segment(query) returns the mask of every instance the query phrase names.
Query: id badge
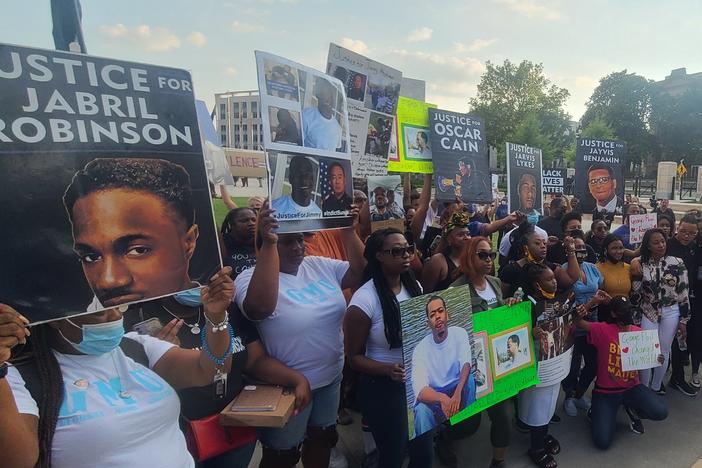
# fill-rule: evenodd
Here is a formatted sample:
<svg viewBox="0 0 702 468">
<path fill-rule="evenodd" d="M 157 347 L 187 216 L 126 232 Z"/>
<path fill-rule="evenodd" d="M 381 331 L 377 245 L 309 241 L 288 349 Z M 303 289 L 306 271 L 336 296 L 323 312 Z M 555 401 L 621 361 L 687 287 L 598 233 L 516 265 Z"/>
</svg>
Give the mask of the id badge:
<svg viewBox="0 0 702 468">
<path fill-rule="evenodd" d="M 221 369 L 217 369 L 214 379 L 213 383 L 214 391 L 213 399 L 223 399 L 227 392 L 227 374 L 222 372 Z"/>
</svg>

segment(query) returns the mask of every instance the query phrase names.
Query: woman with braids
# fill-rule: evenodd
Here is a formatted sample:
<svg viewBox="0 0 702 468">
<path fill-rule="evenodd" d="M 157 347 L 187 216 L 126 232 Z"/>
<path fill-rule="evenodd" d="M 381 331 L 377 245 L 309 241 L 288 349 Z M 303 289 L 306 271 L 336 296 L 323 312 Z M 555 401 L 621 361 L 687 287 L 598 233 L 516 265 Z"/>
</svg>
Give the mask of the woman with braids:
<svg viewBox="0 0 702 468">
<path fill-rule="evenodd" d="M 513 298 L 503 299 L 500 279 L 490 275 L 492 271 L 496 254 L 492 249 L 490 241 L 484 237 L 473 237 L 469 241 L 460 258 L 460 275 L 451 287 L 461 286 L 466 284 L 470 286 L 471 301 L 472 305 L 471 309 L 473 314 L 489 310 L 506 304 L 511 305 L 517 301 Z M 509 400 L 505 400 L 485 410 L 491 420 L 490 439 L 493 449 L 493 455 L 490 468 L 501 468 L 505 466 L 506 452 L 510 442 Z M 478 414 L 439 434 L 437 449 L 440 459 L 447 450 L 443 447 L 451 445 L 451 433 L 455 427 L 457 432 L 467 432 L 472 434 L 478 430 L 482 416 Z"/>
<path fill-rule="evenodd" d="M 210 385 L 220 373 L 230 371 L 233 329 L 227 326 L 227 309 L 234 295 L 234 286 L 227 266 L 212 277 L 210 284 L 201 290 L 204 312 L 209 321 L 224 326 L 223 330 L 206 327 L 201 331 L 202 350 L 184 349 L 150 336 L 131 333 L 124 335 L 122 312 L 112 309 L 32 327 L 30 336 L 28 321 L 11 307 L 0 304 L 0 447 L 3 466 L 48 468 L 105 467 L 175 467 L 190 468 L 195 466 L 178 423 L 180 405 L 175 389 Z M 15 367 L 6 367 L 11 347 L 26 341 L 31 349 L 19 356 Z M 138 364 L 124 353 L 128 346 L 139 351 L 129 354 L 146 365 Z"/>
<path fill-rule="evenodd" d="M 397 229 L 376 230 L 367 240 L 364 253 L 367 264 L 364 277 L 367 281 L 354 294 L 344 320 L 347 359 L 353 369 L 360 373 L 359 399 L 363 416 L 369 425 L 377 446 L 380 466 L 384 468 L 401 468 L 408 448 L 411 468 L 431 468 L 433 455 L 433 431 L 429 431 L 408 442 L 408 426 L 405 390 L 405 373 L 403 362 L 399 302 L 422 294 L 422 289 L 411 272 L 410 264 L 416 250 Z"/>
<path fill-rule="evenodd" d="M 253 209 L 249 208 L 235 208 L 228 213 L 223 222 L 221 227 L 222 245 L 223 243 L 222 256 L 224 265 L 232 267 L 232 276 L 234 279 L 243 271 L 256 265 L 256 259 L 254 243 L 257 216 Z"/>
<path fill-rule="evenodd" d="M 547 242 L 540 234 L 536 232 L 532 224 L 525 222 L 510 233 L 511 248 L 508 257 L 510 262 L 499 270 L 499 277 L 502 282 L 502 292 L 505 297 L 512 296 L 520 285 L 525 284 L 525 269 L 527 265 L 534 263 L 546 265 L 553 271 L 558 284 L 558 289 L 567 289 L 580 278 L 580 268 L 575 255 L 574 240 L 570 237 L 566 237 L 563 242 L 567 257 L 567 269 L 546 260 L 547 248 Z"/>
<path fill-rule="evenodd" d="M 309 405 L 289 419 L 283 428 L 262 428 L 258 434 L 263 446 L 261 468 L 287 468 L 295 466 L 301 457 L 305 468 L 327 468 L 331 452 L 337 441 L 336 423 L 340 397 L 340 386 L 344 361 L 342 324 L 347 305 L 342 289 L 358 287 L 365 265 L 362 253 L 363 245 L 355 232 L 358 208 L 351 209 L 354 220 L 353 226 L 342 229 L 340 235 L 346 250 L 348 261 L 305 255 L 305 243 L 303 233 L 276 234 L 278 223 L 269 207 L 265 205 L 259 215 L 259 234 L 260 246 L 256 266 L 241 273 L 235 281 L 238 292 L 236 302 L 243 314 L 255 323 L 269 356 L 275 358 L 288 367 L 304 375 L 312 391 L 312 397 Z"/>
</svg>

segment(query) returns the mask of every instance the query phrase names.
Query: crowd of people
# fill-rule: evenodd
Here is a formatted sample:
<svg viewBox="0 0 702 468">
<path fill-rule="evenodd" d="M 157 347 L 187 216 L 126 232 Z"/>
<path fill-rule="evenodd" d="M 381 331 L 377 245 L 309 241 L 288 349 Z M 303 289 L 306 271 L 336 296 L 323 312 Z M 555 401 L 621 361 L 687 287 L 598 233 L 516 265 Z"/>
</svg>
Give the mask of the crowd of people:
<svg viewBox="0 0 702 468">
<path fill-rule="evenodd" d="M 530 435 L 529 456 L 538 467 L 555 468 L 562 446 L 549 430 L 563 391 L 563 412 L 569 417 L 588 415 L 593 445 L 605 451 L 614 442 L 618 408 L 624 407 L 633 432 L 644 434 L 643 419 L 660 420 L 667 418 L 666 389 L 692 397 L 699 393 L 702 356 L 702 318 L 696 310 L 702 247 L 700 212 L 689 212 L 678 219 L 665 200 L 657 206 L 658 226 L 646 232 L 640 245 L 630 243 L 628 216 L 647 211 L 629 196 L 620 227 L 610 232 L 613 216 L 597 212 L 586 222 L 576 200 L 557 195 L 544 208 L 542 217 L 507 211 L 503 200 L 487 206 L 432 200 L 431 176 L 426 176 L 422 190 L 406 190 L 405 229 L 386 228 L 371 232 L 372 215 L 364 192 L 354 191 L 351 227 L 313 233 L 278 234 L 275 213 L 265 200 L 253 197 L 247 207 L 232 208 L 222 223 L 220 233 L 224 267 L 205 285 L 165 298 L 30 327 L 21 312 L 0 303 L 0 446 L 6 466 L 72 467 L 91 466 L 98 458 L 104 466 L 248 467 L 258 440 L 262 447 L 261 468 L 341 466 L 336 425 L 350 423 L 347 407 L 361 410 L 365 467 L 400 468 L 408 456 L 410 468 L 431 467 L 435 456 L 446 466 L 460 466 L 454 443 L 477 432 L 481 419 L 480 413 L 456 425 L 442 424 L 409 440 L 407 412 L 400 318 L 401 300 L 469 284 L 473 314 L 528 299 L 536 304 L 570 291 L 577 307 L 570 374 L 559 384 L 529 388 L 487 409 L 492 457 L 489 467 L 505 467 L 512 426 Z M 191 442 L 196 422 L 211 421 L 251 381 L 287 386 L 295 395 L 295 411 L 283 428 L 233 428 L 214 454 Z M 660 340 L 660 366 L 638 372 L 621 370 L 619 332 L 656 329 Z M 534 340 L 538 343 L 546 334 L 533 317 Z M 425 401 L 443 406 L 452 404 L 438 393 Z M 375 193 L 376 207 L 382 208 L 383 196 Z M 663 382 L 669 365 L 673 369 L 669 381 Z"/>
</svg>

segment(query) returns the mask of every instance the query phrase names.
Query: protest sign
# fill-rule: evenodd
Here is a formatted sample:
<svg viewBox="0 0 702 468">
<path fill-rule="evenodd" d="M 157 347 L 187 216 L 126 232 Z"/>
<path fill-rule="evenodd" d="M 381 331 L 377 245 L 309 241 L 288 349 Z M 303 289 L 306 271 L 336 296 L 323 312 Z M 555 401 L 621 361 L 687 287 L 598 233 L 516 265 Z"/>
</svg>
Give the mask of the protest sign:
<svg viewBox="0 0 702 468">
<path fill-rule="evenodd" d="M 424 433 L 443 423 L 451 415 L 445 414 L 440 404 L 430 402 L 427 398 L 427 393 L 439 392 L 451 397 L 455 394 L 460 399 L 459 411 L 464 409 L 476 400 L 477 384 L 484 384 L 484 376 L 476 375 L 476 370 L 473 364 L 474 356 L 471 348 L 472 318 L 469 286 L 466 285 L 408 299 L 401 303 L 402 344 L 404 365 L 406 374 L 406 389 L 409 438 L 411 439 Z"/>
<path fill-rule="evenodd" d="M 256 56 L 264 142 L 269 172 L 269 188 L 271 204 L 280 223 L 278 233 L 300 232 L 348 226 L 353 222 L 349 215 L 352 202 L 352 173 L 351 169 L 348 116 L 344 85 L 337 79 L 313 69 L 265 52 L 256 51 Z"/>
<path fill-rule="evenodd" d="M 537 316 L 537 325 L 542 331 L 541 337 L 537 342 L 538 368 L 539 386 L 548 386 L 561 381 L 569 375 L 573 351 L 574 317 L 574 305 L 571 294 L 559 295 L 550 300 L 543 300 L 534 305 L 534 312 Z"/>
<path fill-rule="evenodd" d="M 493 200 L 497 200 L 500 198 L 500 194 L 498 186 L 499 182 L 499 175 L 497 174 L 492 174 L 491 177 L 491 184 L 492 194 Z"/>
<path fill-rule="evenodd" d="M 432 154 L 429 132 L 428 109 L 437 107 L 435 105 L 401 96 L 398 103 L 396 131 L 397 141 L 397 158 L 393 160 L 392 155 L 388 163 L 388 170 L 397 172 L 428 173 L 433 173 Z"/>
<path fill-rule="evenodd" d="M 484 122 L 481 117 L 435 109 L 429 109 L 429 122 L 435 185 L 437 189 L 437 198 L 442 201 L 454 201 L 458 198 L 467 203 L 489 203 L 493 200 L 492 195 L 489 162 Z"/>
<path fill-rule="evenodd" d="M 267 177 L 265 153 L 262 151 L 248 150 L 229 148 L 223 148 L 229 165 L 232 176 L 237 177 Z"/>
<path fill-rule="evenodd" d="M 542 169 L 542 182 L 543 186 L 542 189 L 544 194 L 552 195 L 559 194 L 563 194 L 564 192 L 567 175 L 567 170 L 563 168 Z"/>
<path fill-rule="evenodd" d="M 392 227 L 404 232 L 405 213 L 402 205 L 403 195 L 403 188 L 400 174 L 390 176 L 382 176 L 368 177 L 368 200 L 370 213 L 371 227 L 371 231 Z"/>
<path fill-rule="evenodd" d="M 199 128 L 208 179 L 214 185 L 234 186 L 235 184 L 229 166 L 224 149 L 220 146 L 220 139 L 215 129 L 204 101 L 196 100 L 195 103 L 197 114 Z"/>
<path fill-rule="evenodd" d="M 591 213 L 595 211 L 605 211 L 609 213 L 621 213 L 621 209 L 624 203 L 624 180 L 623 169 L 626 165 L 627 144 L 623 141 L 584 139 L 578 138 L 576 145 L 576 162 L 575 195 L 580 201 L 582 213 Z"/>
<path fill-rule="evenodd" d="M 632 215 L 629 216 L 629 225 L 630 237 L 629 242 L 632 244 L 636 244 L 642 242 L 645 232 L 650 229 L 657 227 L 657 213 L 646 213 L 648 214 Z"/>
<path fill-rule="evenodd" d="M 542 214 L 543 209 L 542 170 L 542 149 L 506 142 L 507 178 L 509 212 L 518 211 L 527 215 Z"/>
<path fill-rule="evenodd" d="M 619 343 L 621 359 L 621 370 L 625 372 L 649 369 L 661 366 L 658 358 L 661 353 L 659 337 L 657 330 L 644 330 L 646 331 L 619 332 Z"/>
<path fill-rule="evenodd" d="M 403 74 L 399 71 L 332 43 L 329 49 L 327 68 L 327 73 L 339 79 L 344 86 L 348 100 L 350 145 L 353 172 L 355 177 L 361 177 L 385 175 L 392 144 L 392 135 Z"/>
<path fill-rule="evenodd" d="M 465 419 L 517 394 L 523 389 L 538 384 L 535 354 L 531 337 L 531 302 L 524 301 L 510 307 L 505 306 L 479 313 L 473 314 L 473 341 L 472 350 L 478 383 L 477 388 L 477 400 L 451 418 L 451 424 L 456 424 Z"/>
<path fill-rule="evenodd" d="M 46 50 L 0 45 L 0 178 L 3 189 L 0 193 L 0 221 L 4 234 L 0 252 L 0 301 L 16 308 L 34 324 L 167 295 L 207 282 L 221 266 L 220 256 L 189 71 Z"/>
</svg>

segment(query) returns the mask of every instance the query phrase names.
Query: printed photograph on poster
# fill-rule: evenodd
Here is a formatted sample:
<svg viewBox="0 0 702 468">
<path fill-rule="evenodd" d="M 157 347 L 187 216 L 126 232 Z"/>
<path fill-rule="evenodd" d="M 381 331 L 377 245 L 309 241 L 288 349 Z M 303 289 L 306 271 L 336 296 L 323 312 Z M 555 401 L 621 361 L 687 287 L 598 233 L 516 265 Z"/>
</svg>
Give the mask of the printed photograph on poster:
<svg viewBox="0 0 702 468">
<path fill-rule="evenodd" d="M 221 140 L 218 136 L 208 110 L 205 102 L 197 99 L 195 102 L 199 128 L 205 162 L 206 171 L 210 182 L 213 186 L 235 186 L 234 181 L 224 149 L 219 145 Z"/>
<path fill-rule="evenodd" d="M 485 331 L 473 334 L 474 344 L 473 349 L 475 369 L 476 385 L 476 398 L 481 398 L 491 392 L 493 387 L 492 380 L 492 374 L 490 371 L 490 355 L 488 345 L 488 335 Z"/>
<path fill-rule="evenodd" d="M 529 331 L 528 326 L 522 325 L 490 337 L 490 347 L 493 363 L 495 375 L 495 379 L 499 379 L 505 376 L 524 368 L 532 365 L 534 361 L 534 357 L 531 352 Z"/>
<path fill-rule="evenodd" d="M 372 231 L 383 228 L 392 227 L 404 231 L 405 217 L 405 212 L 402 204 L 403 196 L 403 188 L 400 175 L 395 175 L 391 176 L 372 176 L 367 178 L 368 198 Z"/>
<path fill-rule="evenodd" d="M 454 201 L 457 197 L 466 203 L 492 203 L 492 194 L 488 151 L 484 133 L 485 127 L 481 117 L 436 109 L 429 109 L 428 113 L 435 183 L 437 188 L 437 199 L 444 201 Z"/>
<path fill-rule="evenodd" d="M 352 203 L 352 185 L 350 160 L 280 152 L 267 152 L 271 206 L 275 211 L 274 215 L 280 222 L 279 232 L 300 232 L 348 226 L 352 223 L 349 214 Z"/>
<path fill-rule="evenodd" d="M 567 169 L 563 168 L 552 168 L 550 169 L 542 169 L 542 175 L 543 191 L 544 195 L 548 195 L 563 194 L 565 189 L 567 174 Z"/>
<path fill-rule="evenodd" d="M 407 159 L 416 160 L 431 161 L 432 159 L 431 147 L 429 139 L 429 130 L 424 127 L 417 127 L 405 124 L 403 127 L 403 141 L 406 146 L 404 153 Z"/>
<path fill-rule="evenodd" d="M 620 213 L 624 203 L 624 178 L 623 169 L 626 165 L 627 145 L 625 141 L 586 139 L 578 138 L 576 144 L 576 161 L 575 196 L 580 199 L 582 213 L 590 213 L 595 211 L 611 213 Z"/>
<path fill-rule="evenodd" d="M 1 300 L 19 311 L 35 324 L 165 296 L 204 284 L 222 266 L 190 74 L 184 70 L 55 51 L 0 45 L 0 63 L 12 64 L 14 54 L 20 64 L 37 60 L 43 64 L 41 72 L 25 67 L 0 77 L 0 97 L 5 128 L 0 139 L 1 225 L 6 227 L 0 252 L 0 277 L 13 281 L 0 281 Z M 80 93 L 85 101 L 101 102 L 99 97 L 109 94 L 121 103 L 110 109 L 80 104 L 75 98 Z M 113 83 L 100 79 L 97 87 L 87 71 L 91 67 L 98 76 L 109 71 Z M 70 71 L 60 63 L 68 60 L 76 65 Z M 54 77 L 50 80 L 36 80 L 35 73 Z M 115 116 L 119 113 L 134 114 L 127 120 Z"/>
<path fill-rule="evenodd" d="M 256 51 L 256 58 L 261 106 L 264 146 L 267 150 L 294 152 L 312 155 L 332 157 L 348 157 L 349 147 L 349 122 L 344 85 L 337 79 L 316 70 L 268 53 Z"/>
<path fill-rule="evenodd" d="M 400 303 L 403 345 L 403 357 L 407 381 L 406 388 L 410 439 L 429 431 L 476 401 L 477 386 L 484 384 L 484 377 L 477 373 L 473 365 L 472 346 L 472 319 L 469 286 L 466 285 L 409 299 Z"/>
<path fill-rule="evenodd" d="M 329 48 L 327 68 L 328 74 L 338 79 L 343 85 L 348 99 L 350 146 L 353 172 L 356 177 L 379 176 L 387 173 L 387 166 L 392 146 L 391 141 L 402 78 L 402 72 L 332 43 Z"/>
<path fill-rule="evenodd" d="M 541 215 L 543 211 L 542 170 L 542 149 L 506 142 L 507 180 L 509 207 L 509 212 L 518 211 L 527 215 Z"/>
<path fill-rule="evenodd" d="M 570 371 L 575 326 L 574 322 L 575 308 L 572 293 L 563 293 L 550 300 L 540 301 L 534 307 L 534 312 L 537 316 L 537 327 L 541 329 L 541 337 L 536 341 L 538 358 L 539 386 L 545 386 L 562 381 Z"/>
</svg>

